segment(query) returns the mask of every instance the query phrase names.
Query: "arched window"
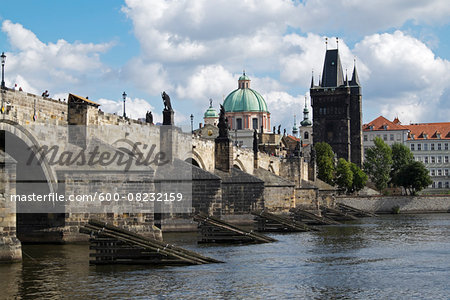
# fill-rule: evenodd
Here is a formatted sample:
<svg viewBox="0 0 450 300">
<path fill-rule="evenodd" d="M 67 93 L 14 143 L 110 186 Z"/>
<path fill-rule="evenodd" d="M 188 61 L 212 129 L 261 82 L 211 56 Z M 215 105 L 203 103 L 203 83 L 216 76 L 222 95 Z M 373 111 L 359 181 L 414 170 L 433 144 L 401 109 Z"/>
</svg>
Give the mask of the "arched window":
<svg viewBox="0 0 450 300">
<path fill-rule="evenodd" d="M 304 134 L 304 139 L 309 139 L 309 134 L 310 133 L 306 132 Z"/>
</svg>

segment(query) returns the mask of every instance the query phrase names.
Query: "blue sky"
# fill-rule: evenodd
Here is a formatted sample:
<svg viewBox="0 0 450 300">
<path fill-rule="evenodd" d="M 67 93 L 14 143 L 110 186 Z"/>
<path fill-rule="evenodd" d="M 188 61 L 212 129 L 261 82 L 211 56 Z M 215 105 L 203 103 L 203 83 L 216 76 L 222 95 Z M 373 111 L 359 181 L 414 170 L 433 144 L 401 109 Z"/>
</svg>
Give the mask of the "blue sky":
<svg viewBox="0 0 450 300">
<path fill-rule="evenodd" d="M 212 97 L 216 109 L 225 96 L 237 87 L 237 79 L 244 68 L 252 80 L 252 87 L 263 95 L 272 114 L 272 124 L 292 129 L 294 113 L 299 120 L 303 108 L 304 96 L 308 97 L 312 69 L 314 69 L 316 82 L 321 71 L 325 52 L 324 37 L 330 38 L 329 48 L 335 48 L 335 37 L 339 36 L 339 48 L 343 64 L 350 76 L 355 56 L 363 90 L 363 121 L 367 122 L 381 115 L 391 119 L 398 115 L 402 123 L 450 121 L 450 5 L 444 0 L 416 1 L 368 1 L 324 0 L 294 1 L 284 0 L 146 1 L 142 0 L 50 1 L 2 1 L 0 12 L 0 51 L 5 51 L 7 58 L 5 71 L 7 85 L 12 86 L 16 83 L 27 91 L 39 94 L 48 89 L 54 98 L 66 98 L 69 92 L 85 96 L 101 103 L 104 111 L 121 113 L 121 93 L 127 91 L 127 114 L 134 118 L 144 117 L 146 110 L 152 110 L 157 121 L 161 116 L 162 104 L 160 94 L 164 89 L 171 96 L 178 124 L 188 124 L 191 112 L 195 117 L 195 125 L 203 121 L 202 116 Z"/>
</svg>

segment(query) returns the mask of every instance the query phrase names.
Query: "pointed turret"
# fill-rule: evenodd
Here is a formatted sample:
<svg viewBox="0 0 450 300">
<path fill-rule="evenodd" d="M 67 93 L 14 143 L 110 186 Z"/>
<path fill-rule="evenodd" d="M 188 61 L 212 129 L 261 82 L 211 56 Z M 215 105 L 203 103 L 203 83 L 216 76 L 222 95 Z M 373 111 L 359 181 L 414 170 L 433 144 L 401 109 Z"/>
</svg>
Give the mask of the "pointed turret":
<svg viewBox="0 0 450 300">
<path fill-rule="evenodd" d="M 321 86 L 324 87 L 338 87 L 344 85 L 344 79 L 342 67 L 339 54 L 338 49 L 334 49 L 330 50 L 327 50 L 326 53 L 323 71 Z"/>
<path fill-rule="evenodd" d="M 311 86 L 309 87 L 313 88 L 314 86 L 314 72 L 312 69 L 312 71 Z"/>
<path fill-rule="evenodd" d="M 296 122 L 296 115 L 294 115 L 294 125 L 292 129 L 292 135 L 296 137 L 298 137 L 298 128 Z"/>
<path fill-rule="evenodd" d="M 354 67 L 351 82 L 350 80 L 350 85 L 353 86 L 358 85 L 356 86 L 360 86 L 360 83 L 357 71 L 356 64 L 356 59 L 354 62 Z"/>
<path fill-rule="evenodd" d="M 307 105 L 307 99 L 305 95 L 305 106 L 303 112 L 304 117 L 303 121 L 300 122 L 301 126 L 311 126 L 312 124 L 312 123 L 309 119 L 309 111 Z"/>
</svg>

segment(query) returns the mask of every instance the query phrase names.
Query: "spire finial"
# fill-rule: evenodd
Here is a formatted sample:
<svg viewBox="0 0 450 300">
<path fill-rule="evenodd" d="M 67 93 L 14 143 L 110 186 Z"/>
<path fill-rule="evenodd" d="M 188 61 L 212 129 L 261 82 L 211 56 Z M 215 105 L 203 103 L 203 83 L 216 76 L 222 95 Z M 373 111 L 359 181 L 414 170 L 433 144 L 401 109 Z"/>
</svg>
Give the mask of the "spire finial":
<svg viewBox="0 0 450 300">
<path fill-rule="evenodd" d="M 243 74 L 245 77 L 245 69 L 243 69 Z"/>
<path fill-rule="evenodd" d="M 304 99 L 305 97 L 305 109 L 307 106 L 307 96 L 305 95 Z"/>
<path fill-rule="evenodd" d="M 314 69 L 312 69 L 312 73 L 311 84 L 311 88 L 315 87 L 314 86 Z"/>
<path fill-rule="evenodd" d="M 325 41 L 326 49 L 327 51 L 328 45 L 328 37 L 325 37 Z"/>
<path fill-rule="evenodd" d="M 212 103 L 213 101 L 211 97 L 209 100 L 210 104 L 210 108 L 212 108 Z"/>
<path fill-rule="evenodd" d="M 340 47 L 338 46 L 339 44 L 339 39 L 340 38 L 336 37 L 336 45 L 337 49 Z"/>
</svg>

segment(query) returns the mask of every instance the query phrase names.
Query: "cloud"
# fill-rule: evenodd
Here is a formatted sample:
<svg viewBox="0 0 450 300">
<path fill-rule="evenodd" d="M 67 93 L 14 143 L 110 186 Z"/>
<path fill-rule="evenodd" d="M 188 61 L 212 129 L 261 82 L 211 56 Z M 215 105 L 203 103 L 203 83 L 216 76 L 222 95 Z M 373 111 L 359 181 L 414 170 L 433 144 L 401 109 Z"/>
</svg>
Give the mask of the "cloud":
<svg viewBox="0 0 450 300">
<path fill-rule="evenodd" d="M 109 69 L 100 62 L 100 54 L 109 50 L 115 43 L 105 43 L 99 44 L 75 42 L 71 44 L 61 38 L 55 43 L 44 43 L 31 31 L 25 28 L 20 24 L 6 20 L 3 21 L 1 29 L 6 34 L 14 52 L 7 53 L 7 70 L 9 78 L 16 78 L 16 81 L 21 80 L 28 83 L 27 91 L 53 90 L 57 90 L 64 86 L 72 86 L 76 84 L 84 84 L 83 80 L 91 72 L 97 75 Z"/>
<path fill-rule="evenodd" d="M 134 119 L 145 118 L 146 111 L 152 111 L 154 118 L 154 122 L 162 122 L 162 115 L 154 112 L 154 107 L 149 103 L 145 100 L 140 98 L 132 98 L 126 97 L 125 108 L 127 117 Z M 123 115 L 123 102 L 107 99 L 102 98 L 95 101 L 100 104 L 100 109 L 105 112 L 119 115 Z"/>
<path fill-rule="evenodd" d="M 372 107 L 371 111 L 379 112 L 389 119 L 393 119 L 397 114 L 406 121 L 421 122 L 430 121 L 430 116 L 434 117 L 437 122 L 439 108 L 449 106 L 449 97 L 443 97 L 445 91 L 450 88 L 450 62 L 436 56 L 427 45 L 415 38 L 407 35 L 400 31 L 396 31 L 392 34 L 386 33 L 367 36 L 360 42 L 355 45 L 354 51 L 361 59 L 370 71 L 367 78 L 363 82 L 363 106 Z M 371 118 L 377 117 L 374 114 Z"/>
</svg>

